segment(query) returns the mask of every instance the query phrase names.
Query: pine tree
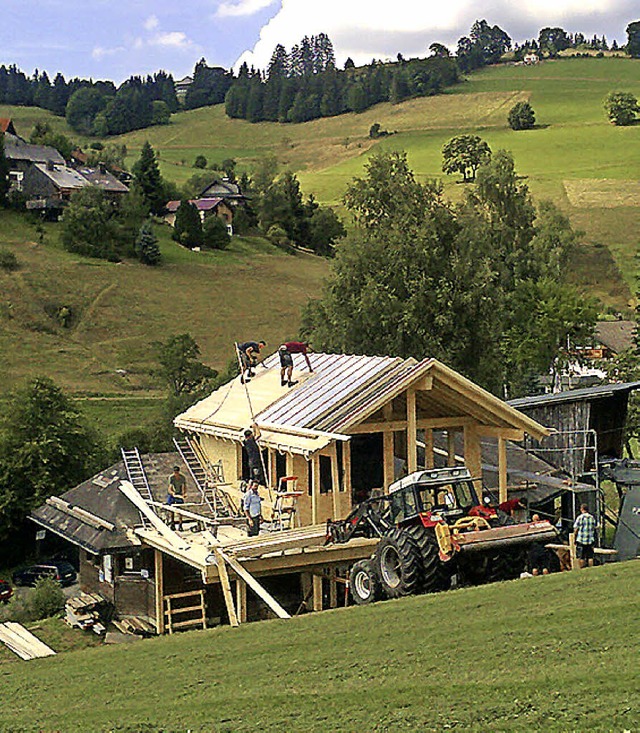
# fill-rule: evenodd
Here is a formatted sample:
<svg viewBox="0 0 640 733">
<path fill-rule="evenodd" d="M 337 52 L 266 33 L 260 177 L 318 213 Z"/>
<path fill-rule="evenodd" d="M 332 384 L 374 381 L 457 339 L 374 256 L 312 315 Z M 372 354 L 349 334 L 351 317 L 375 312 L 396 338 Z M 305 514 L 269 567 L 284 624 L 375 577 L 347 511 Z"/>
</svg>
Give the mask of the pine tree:
<svg viewBox="0 0 640 733">
<path fill-rule="evenodd" d="M 180 206 L 177 211 L 174 226 L 173 239 L 186 247 L 191 248 L 201 245 L 202 239 L 202 228 L 200 215 L 195 205 L 187 200 L 182 200 Z"/>
<path fill-rule="evenodd" d="M 151 212 L 158 215 L 162 213 L 165 204 L 164 197 L 164 186 L 162 177 L 159 168 L 155 152 L 147 140 L 143 146 L 139 160 L 133 165 L 132 172 L 142 191 L 146 202 Z"/>
<path fill-rule="evenodd" d="M 151 222 L 147 220 L 140 229 L 135 245 L 136 254 L 141 263 L 152 266 L 160 264 L 162 257 L 158 243 L 158 239 L 152 229 Z"/>
</svg>

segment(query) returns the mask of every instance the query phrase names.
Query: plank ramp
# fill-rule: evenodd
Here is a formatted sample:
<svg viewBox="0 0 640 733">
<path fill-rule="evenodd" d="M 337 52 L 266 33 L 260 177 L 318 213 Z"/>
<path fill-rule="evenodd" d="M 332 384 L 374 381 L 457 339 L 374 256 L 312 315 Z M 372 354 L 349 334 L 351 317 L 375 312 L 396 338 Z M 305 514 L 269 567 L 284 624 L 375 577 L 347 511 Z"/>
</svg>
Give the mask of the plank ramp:
<svg viewBox="0 0 640 733">
<path fill-rule="evenodd" d="M 23 660 L 30 660 L 54 655 L 57 653 L 41 641 L 30 632 L 18 623 L 14 622 L 8 622 L 0 624 L 0 641 Z"/>
</svg>

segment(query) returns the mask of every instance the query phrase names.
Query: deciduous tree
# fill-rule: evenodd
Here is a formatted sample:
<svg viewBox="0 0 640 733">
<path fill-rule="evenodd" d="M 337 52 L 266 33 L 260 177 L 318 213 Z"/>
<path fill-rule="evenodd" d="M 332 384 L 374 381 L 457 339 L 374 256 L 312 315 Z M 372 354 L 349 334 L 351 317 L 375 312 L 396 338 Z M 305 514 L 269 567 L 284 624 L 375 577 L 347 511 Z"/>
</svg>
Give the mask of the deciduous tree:
<svg viewBox="0 0 640 733">
<path fill-rule="evenodd" d="M 461 173 L 465 182 L 475 180 L 477 170 L 484 163 L 488 162 L 491 157 L 491 150 L 488 144 L 478 136 L 465 134 L 454 137 L 445 144 L 442 151 L 443 157 L 442 171 L 448 174 L 457 172 Z"/>
<path fill-rule="evenodd" d="M 509 112 L 508 117 L 508 123 L 513 130 L 525 130 L 532 129 L 535 125 L 535 113 L 530 103 L 526 101 L 516 102 Z"/>
<path fill-rule="evenodd" d="M 200 361 L 201 351 L 195 339 L 188 333 L 184 333 L 172 337 L 163 342 L 155 342 L 155 346 L 160 364 L 159 375 L 168 386 L 171 394 L 176 397 L 186 394 L 192 394 L 202 391 L 207 385 L 209 381 L 217 376 L 217 372 Z"/>
<path fill-rule="evenodd" d="M 611 122 L 617 126 L 627 126 L 633 124 L 636 119 L 636 115 L 640 110 L 637 99 L 631 92 L 612 92 L 606 97 L 604 105 L 608 116 Z"/>
</svg>

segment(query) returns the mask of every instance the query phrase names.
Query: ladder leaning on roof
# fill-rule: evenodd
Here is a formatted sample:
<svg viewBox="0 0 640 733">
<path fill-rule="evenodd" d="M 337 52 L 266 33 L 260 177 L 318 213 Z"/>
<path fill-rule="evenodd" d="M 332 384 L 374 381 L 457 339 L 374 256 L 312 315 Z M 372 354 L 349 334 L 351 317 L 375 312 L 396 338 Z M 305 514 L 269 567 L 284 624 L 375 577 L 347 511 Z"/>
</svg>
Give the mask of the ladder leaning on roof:
<svg viewBox="0 0 640 733">
<path fill-rule="evenodd" d="M 137 446 L 130 450 L 121 449 L 122 458 L 126 469 L 129 481 L 142 497 L 146 503 L 154 500 L 149 486 L 145 470 Z M 141 513 L 142 525 L 147 528 L 149 524 L 148 519 Z"/>
<path fill-rule="evenodd" d="M 217 483 L 224 483 L 222 464 L 211 465 L 201 453 L 198 446 L 191 441 L 189 437 L 185 435 L 178 439 L 174 438 L 173 441 L 200 493 L 203 501 L 214 517 L 228 517 L 232 515 L 232 509 L 215 487 Z"/>
</svg>

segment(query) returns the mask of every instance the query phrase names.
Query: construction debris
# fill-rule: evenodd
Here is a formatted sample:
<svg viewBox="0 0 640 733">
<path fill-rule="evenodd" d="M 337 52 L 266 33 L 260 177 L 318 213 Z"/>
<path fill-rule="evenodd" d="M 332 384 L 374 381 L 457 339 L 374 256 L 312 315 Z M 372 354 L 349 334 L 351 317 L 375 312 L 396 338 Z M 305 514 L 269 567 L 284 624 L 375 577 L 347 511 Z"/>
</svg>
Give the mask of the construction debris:
<svg viewBox="0 0 640 733">
<path fill-rule="evenodd" d="M 105 624 L 108 619 L 109 611 L 109 607 L 107 603 L 101 596 L 94 594 L 80 593 L 80 595 L 69 599 L 65 605 L 65 622 L 71 627 L 81 628 L 83 630 L 91 630 L 97 634 L 104 634 L 106 630 Z"/>
</svg>

